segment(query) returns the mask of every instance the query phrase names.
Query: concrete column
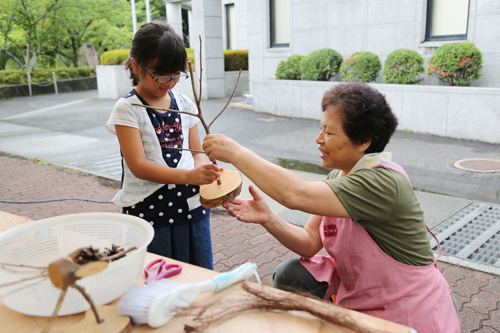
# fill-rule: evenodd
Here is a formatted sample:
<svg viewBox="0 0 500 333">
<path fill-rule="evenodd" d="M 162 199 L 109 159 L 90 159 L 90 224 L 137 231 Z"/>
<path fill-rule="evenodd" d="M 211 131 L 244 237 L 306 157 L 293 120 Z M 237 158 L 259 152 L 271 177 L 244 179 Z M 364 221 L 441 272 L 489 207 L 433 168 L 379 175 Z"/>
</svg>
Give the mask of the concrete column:
<svg viewBox="0 0 500 333">
<path fill-rule="evenodd" d="M 166 4 L 166 14 L 167 22 L 175 31 L 175 32 L 181 36 L 183 36 L 182 23 L 182 12 L 181 3 L 171 3 L 167 1 L 169 0 L 163 0 Z"/>
<path fill-rule="evenodd" d="M 200 35 L 202 42 L 202 48 L 201 59 L 203 68 L 202 83 L 202 99 L 217 98 L 225 98 L 224 69 L 224 64 L 222 26 L 222 9 L 220 0 L 192 0 L 192 15 L 193 19 L 191 23 L 193 33 L 190 37 L 190 46 L 194 49 L 195 53 L 196 76 L 199 78 L 200 53 Z"/>
</svg>

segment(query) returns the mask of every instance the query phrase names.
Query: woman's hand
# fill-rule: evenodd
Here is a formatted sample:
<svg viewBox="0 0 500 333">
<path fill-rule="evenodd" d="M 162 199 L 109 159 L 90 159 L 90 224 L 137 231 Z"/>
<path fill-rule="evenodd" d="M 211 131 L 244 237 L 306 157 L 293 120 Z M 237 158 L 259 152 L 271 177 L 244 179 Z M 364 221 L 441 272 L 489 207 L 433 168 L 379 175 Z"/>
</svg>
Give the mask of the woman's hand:
<svg viewBox="0 0 500 333">
<path fill-rule="evenodd" d="M 236 199 L 228 203 L 223 205 L 234 218 L 235 216 L 238 220 L 243 222 L 258 223 L 262 224 L 268 222 L 272 213 L 272 212 L 268 205 L 264 199 L 257 191 L 253 185 L 249 185 L 249 190 L 254 200 L 248 200 Z"/>
<path fill-rule="evenodd" d="M 211 134 L 206 136 L 203 142 L 203 149 L 205 153 L 211 161 L 219 160 L 224 162 L 231 163 L 231 159 L 236 151 L 242 147 L 235 141 L 223 135 L 215 134 Z"/>
<path fill-rule="evenodd" d="M 217 180 L 220 176 L 220 171 L 222 171 L 222 168 L 220 168 L 216 165 L 212 164 L 203 164 L 191 170 L 189 170 L 188 183 L 192 185 L 201 185 L 210 184 Z"/>
</svg>

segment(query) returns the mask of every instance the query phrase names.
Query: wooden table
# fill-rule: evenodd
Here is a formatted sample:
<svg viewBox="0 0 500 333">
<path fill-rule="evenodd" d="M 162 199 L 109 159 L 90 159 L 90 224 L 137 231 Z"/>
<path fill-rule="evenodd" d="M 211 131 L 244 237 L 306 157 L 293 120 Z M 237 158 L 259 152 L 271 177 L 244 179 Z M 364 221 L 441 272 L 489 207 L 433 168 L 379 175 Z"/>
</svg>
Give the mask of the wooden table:
<svg viewBox="0 0 500 333">
<path fill-rule="evenodd" d="M 349 329 L 322 321 L 308 314 L 300 312 L 288 313 L 255 312 L 241 314 L 217 326 L 211 326 L 209 332 L 240 333 L 244 332 L 275 333 L 281 332 L 292 333 L 346 332 L 354 332 Z M 17 333 L 28 332 L 41 332 L 49 318 L 30 316 L 18 313 L 9 309 L 0 303 L 0 331 Z M 397 333 L 408 333 L 413 332 L 410 328 L 351 310 L 336 306 L 332 304 L 332 308 L 375 330 Z M 217 272 L 173 260 L 168 258 L 164 258 L 167 262 L 181 264 L 183 268 L 181 273 L 169 279 L 184 283 L 205 281 L 218 274 Z M 164 326 L 155 329 L 146 325 L 134 326 L 132 331 L 135 333 L 140 332 L 184 332 L 184 325 L 188 319 L 175 317 Z M 198 305 L 210 302 L 215 298 L 223 300 L 235 294 L 243 293 L 242 284 L 239 283 L 218 293 L 208 293 L 201 295 L 194 301 L 192 305 Z M 62 332 L 69 327 L 83 319 L 84 313 L 56 318 L 49 332 Z M 30 220 L 6 213 L 0 211 L 0 232 L 14 226 L 30 222 Z M 145 265 L 159 256 L 147 252 Z M 143 285 L 145 278 L 144 274 L 137 282 L 137 286 Z M 117 304 L 119 300 L 115 300 L 112 304 Z M 263 288 L 272 288 L 263 285 Z"/>
</svg>

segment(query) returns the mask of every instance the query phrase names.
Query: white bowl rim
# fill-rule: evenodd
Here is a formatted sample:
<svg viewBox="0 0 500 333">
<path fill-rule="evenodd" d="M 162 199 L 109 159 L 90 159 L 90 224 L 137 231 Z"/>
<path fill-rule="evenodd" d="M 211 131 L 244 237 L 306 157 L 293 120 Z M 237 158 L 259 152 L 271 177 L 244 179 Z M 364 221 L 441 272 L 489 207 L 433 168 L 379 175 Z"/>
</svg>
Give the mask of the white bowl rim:
<svg viewBox="0 0 500 333">
<path fill-rule="evenodd" d="M 154 237 L 154 229 L 150 223 L 138 217 L 131 215 L 119 213 L 103 212 L 91 212 L 89 213 L 79 213 L 63 215 L 37 220 L 20 225 L 4 231 L 0 233 L 0 247 L 2 242 L 16 236 L 29 230 L 31 232 L 48 227 L 48 226 L 57 224 L 61 222 L 68 221 L 73 222 L 71 223 L 83 222 L 91 224 L 94 220 L 103 220 L 119 222 L 129 222 L 145 230 L 147 238 L 143 245 L 135 251 L 134 251 L 128 256 L 132 256 L 136 252 L 140 252 L 143 248 L 148 246 Z"/>
</svg>

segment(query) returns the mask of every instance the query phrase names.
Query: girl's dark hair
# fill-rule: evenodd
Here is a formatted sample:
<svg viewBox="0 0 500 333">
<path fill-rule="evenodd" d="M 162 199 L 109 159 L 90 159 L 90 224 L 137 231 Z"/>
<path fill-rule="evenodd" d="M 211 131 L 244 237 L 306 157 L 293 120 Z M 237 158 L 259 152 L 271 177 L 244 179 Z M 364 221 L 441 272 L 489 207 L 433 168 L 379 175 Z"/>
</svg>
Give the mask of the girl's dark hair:
<svg viewBox="0 0 500 333">
<path fill-rule="evenodd" d="M 133 39 L 129 56 L 124 64 L 125 68 L 129 70 L 130 76 L 135 87 L 139 82 L 139 77 L 133 73 L 131 62 L 131 57 L 140 63 L 159 74 L 164 74 L 175 73 L 179 71 L 185 71 L 187 62 L 187 56 L 182 38 L 165 22 L 159 21 L 152 21 L 141 26 L 137 31 Z M 154 60 L 156 62 L 152 68 L 150 65 Z"/>
<path fill-rule="evenodd" d="M 398 120 L 393 113 L 384 96 L 378 91 L 365 83 L 359 82 L 350 82 L 336 85 L 325 93 L 322 102 L 322 107 L 323 113 L 329 106 L 335 106 L 342 116 L 342 127 L 345 133 L 352 143 L 357 144 L 363 144 L 372 139 L 371 144 L 364 154 L 382 152 L 393 134 L 398 124 Z"/>
</svg>

